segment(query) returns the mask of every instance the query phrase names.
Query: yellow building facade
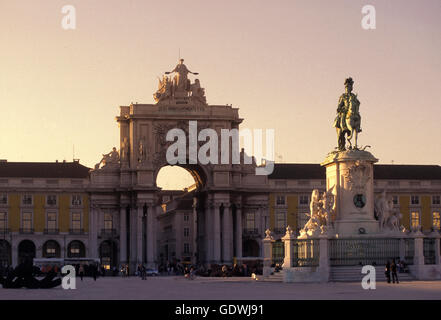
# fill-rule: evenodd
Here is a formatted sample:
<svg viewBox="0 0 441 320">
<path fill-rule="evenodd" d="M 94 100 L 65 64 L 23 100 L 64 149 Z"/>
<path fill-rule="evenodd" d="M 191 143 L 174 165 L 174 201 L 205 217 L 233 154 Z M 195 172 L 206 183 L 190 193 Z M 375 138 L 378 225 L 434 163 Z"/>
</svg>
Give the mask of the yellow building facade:
<svg viewBox="0 0 441 320">
<path fill-rule="evenodd" d="M 82 258 L 87 256 L 89 225 L 89 196 L 87 192 L 89 168 L 83 166 L 76 161 L 72 162 L 38 163 L 9 163 L 3 160 L 0 164 L 0 264 L 5 265 L 16 265 L 28 257 L 39 258 Z"/>
</svg>

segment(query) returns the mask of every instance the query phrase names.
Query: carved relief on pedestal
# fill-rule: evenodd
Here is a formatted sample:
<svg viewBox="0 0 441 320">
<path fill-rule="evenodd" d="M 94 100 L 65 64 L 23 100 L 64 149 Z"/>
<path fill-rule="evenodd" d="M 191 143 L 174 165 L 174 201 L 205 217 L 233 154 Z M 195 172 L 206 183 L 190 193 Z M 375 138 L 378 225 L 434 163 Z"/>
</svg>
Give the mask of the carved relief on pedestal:
<svg viewBox="0 0 441 320">
<path fill-rule="evenodd" d="M 366 186 L 370 179 L 370 170 L 369 166 L 360 161 L 356 161 L 351 167 L 349 167 L 348 171 L 345 175 L 349 190 L 356 192 L 362 192 L 365 190 Z"/>
<path fill-rule="evenodd" d="M 370 175 L 370 167 L 364 163 L 360 161 L 356 161 L 348 170 L 344 176 L 346 180 L 349 189 L 353 194 L 353 198 L 352 200 L 355 207 L 359 210 L 365 207 L 367 201 L 366 194 L 367 189 L 367 185 L 371 178 Z"/>
</svg>

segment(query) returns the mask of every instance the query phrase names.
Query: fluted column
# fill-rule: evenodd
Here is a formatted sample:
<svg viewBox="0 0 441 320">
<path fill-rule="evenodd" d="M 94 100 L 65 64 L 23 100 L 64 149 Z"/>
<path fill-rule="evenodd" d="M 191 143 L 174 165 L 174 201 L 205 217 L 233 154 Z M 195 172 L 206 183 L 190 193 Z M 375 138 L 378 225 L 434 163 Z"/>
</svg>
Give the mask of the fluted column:
<svg viewBox="0 0 441 320">
<path fill-rule="evenodd" d="M 97 245 L 98 223 L 98 211 L 96 206 L 92 206 L 89 218 L 89 238 L 90 254 L 92 258 L 98 258 Z"/>
<path fill-rule="evenodd" d="M 232 225 L 232 217 L 231 208 L 229 204 L 228 204 L 223 207 L 222 225 L 222 235 L 223 233 L 222 244 L 223 249 L 222 252 L 222 261 L 225 263 L 231 263 L 232 253 L 231 251 L 232 247 L 232 234 L 233 230 Z"/>
<path fill-rule="evenodd" d="M 155 261 L 154 254 L 154 234 L 153 229 L 155 222 L 154 223 L 155 216 L 153 210 L 153 208 L 150 204 L 147 208 L 147 229 L 146 227 L 147 235 L 147 265 L 150 267 L 154 267 L 154 259 Z"/>
<path fill-rule="evenodd" d="M 127 261 L 126 262 L 127 256 L 127 244 L 126 215 L 126 208 L 121 206 L 120 211 L 120 233 L 119 231 L 120 237 L 120 263 L 124 265 Z"/>
<path fill-rule="evenodd" d="M 136 258 L 137 263 L 142 263 L 143 254 L 142 249 L 143 251 L 143 204 L 138 204 L 137 211 L 136 235 L 137 251 L 136 249 L 137 255 L 137 260 Z"/>
<path fill-rule="evenodd" d="M 219 203 L 215 203 L 213 209 L 213 238 L 214 236 L 213 243 L 213 259 L 214 263 L 219 263 L 221 259 L 221 253 L 220 224 L 220 205 Z"/>
<path fill-rule="evenodd" d="M 236 256 L 237 260 L 240 260 L 242 257 L 242 208 L 239 206 L 237 206 L 236 211 Z"/>
<path fill-rule="evenodd" d="M 204 226 L 204 231 L 205 253 L 205 262 L 208 263 L 213 261 L 213 243 L 214 239 L 213 234 L 213 209 L 210 203 L 207 203 L 205 207 L 204 218 L 205 225 Z"/>
</svg>

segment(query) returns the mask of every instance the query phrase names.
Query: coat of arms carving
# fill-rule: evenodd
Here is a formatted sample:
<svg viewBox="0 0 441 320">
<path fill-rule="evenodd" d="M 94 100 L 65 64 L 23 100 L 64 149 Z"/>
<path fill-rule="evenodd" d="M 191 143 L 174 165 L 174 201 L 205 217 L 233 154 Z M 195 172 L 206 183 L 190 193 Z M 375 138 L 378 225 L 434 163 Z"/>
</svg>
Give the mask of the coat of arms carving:
<svg viewBox="0 0 441 320">
<path fill-rule="evenodd" d="M 346 180 L 348 184 L 349 190 L 354 191 L 360 192 L 364 190 L 366 186 L 370 179 L 370 167 L 360 161 L 356 161 L 354 165 L 351 166 L 345 176 Z"/>
</svg>

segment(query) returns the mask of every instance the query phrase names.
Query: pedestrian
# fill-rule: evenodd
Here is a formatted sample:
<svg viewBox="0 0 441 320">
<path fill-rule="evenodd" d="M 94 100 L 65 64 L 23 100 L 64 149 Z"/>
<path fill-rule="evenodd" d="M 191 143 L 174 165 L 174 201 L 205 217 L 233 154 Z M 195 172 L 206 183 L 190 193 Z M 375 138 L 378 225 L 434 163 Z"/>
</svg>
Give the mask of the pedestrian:
<svg viewBox="0 0 441 320">
<path fill-rule="evenodd" d="M 391 279 L 390 278 L 391 266 L 389 260 L 388 260 L 386 264 L 385 270 L 385 274 L 387 279 L 387 281 L 389 284 Z"/>
<path fill-rule="evenodd" d="M 395 279 L 397 284 L 399 283 L 397 273 L 397 266 L 395 262 L 395 258 L 394 260 L 393 258 L 391 267 L 392 275 L 392 279 L 393 283 L 395 283 Z"/>
<path fill-rule="evenodd" d="M 98 269 L 98 266 L 95 264 L 93 264 L 92 267 L 92 275 L 95 282 L 97 278 Z"/>
<path fill-rule="evenodd" d="M 84 266 L 81 264 L 79 268 L 79 273 L 81 280 L 82 281 L 83 281 L 84 271 Z"/>
<path fill-rule="evenodd" d="M 143 265 L 142 264 L 141 271 L 142 280 L 146 280 L 146 267 Z"/>
</svg>

